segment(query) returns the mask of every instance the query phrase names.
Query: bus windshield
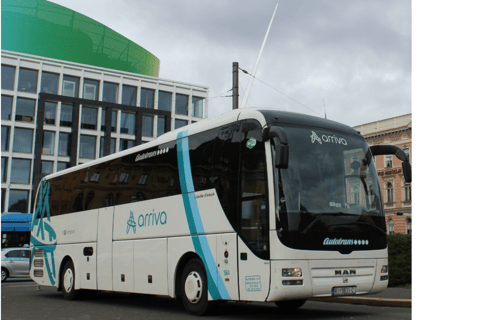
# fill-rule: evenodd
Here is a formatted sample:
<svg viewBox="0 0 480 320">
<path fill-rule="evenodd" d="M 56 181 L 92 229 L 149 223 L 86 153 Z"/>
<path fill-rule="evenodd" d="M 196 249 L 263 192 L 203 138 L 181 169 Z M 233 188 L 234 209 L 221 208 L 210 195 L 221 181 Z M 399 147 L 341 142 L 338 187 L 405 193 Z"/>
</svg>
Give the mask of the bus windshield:
<svg viewBox="0 0 480 320">
<path fill-rule="evenodd" d="M 276 219 L 277 234 L 282 243 L 290 248 L 313 250 L 333 250 L 347 253 L 357 250 L 385 249 L 385 222 L 380 190 L 375 165 L 365 140 L 358 137 L 317 128 L 283 126 L 288 138 L 288 143 L 290 148 L 288 169 L 275 169 Z M 274 145 L 271 150 L 275 153 Z"/>
</svg>

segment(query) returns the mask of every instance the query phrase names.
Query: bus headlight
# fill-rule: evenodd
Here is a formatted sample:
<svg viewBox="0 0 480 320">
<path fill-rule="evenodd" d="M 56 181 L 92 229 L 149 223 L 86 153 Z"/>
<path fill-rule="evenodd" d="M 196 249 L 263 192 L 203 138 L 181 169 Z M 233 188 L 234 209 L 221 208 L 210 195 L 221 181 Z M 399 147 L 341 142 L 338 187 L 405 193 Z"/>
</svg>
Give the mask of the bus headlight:
<svg viewBox="0 0 480 320">
<path fill-rule="evenodd" d="M 381 273 L 388 273 L 388 265 L 385 265 L 381 267 Z"/>
<path fill-rule="evenodd" d="M 300 277 L 302 276 L 302 272 L 301 268 L 285 268 L 283 269 L 282 270 L 282 277 Z"/>
</svg>

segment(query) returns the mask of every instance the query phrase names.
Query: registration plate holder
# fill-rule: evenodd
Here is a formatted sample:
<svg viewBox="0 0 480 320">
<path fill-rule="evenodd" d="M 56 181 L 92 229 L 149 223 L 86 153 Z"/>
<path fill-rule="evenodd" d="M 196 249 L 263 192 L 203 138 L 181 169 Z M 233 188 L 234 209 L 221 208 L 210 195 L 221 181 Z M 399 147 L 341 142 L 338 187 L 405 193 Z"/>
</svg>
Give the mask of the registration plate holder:
<svg viewBox="0 0 480 320">
<path fill-rule="evenodd" d="M 343 287 L 333 287 L 332 290 L 332 296 L 344 296 L 355 295 L 356 293 L 356 286 L 347 286 Z"/>
</svg>

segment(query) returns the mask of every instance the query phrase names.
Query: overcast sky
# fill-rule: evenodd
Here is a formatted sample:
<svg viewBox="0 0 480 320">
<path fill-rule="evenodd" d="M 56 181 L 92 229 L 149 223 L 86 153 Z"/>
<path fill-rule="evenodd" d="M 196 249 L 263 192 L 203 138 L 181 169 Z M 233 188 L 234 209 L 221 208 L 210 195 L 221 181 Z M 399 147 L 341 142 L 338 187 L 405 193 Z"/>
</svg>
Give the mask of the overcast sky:
<svg viewBox="0 0 480 320">
<path fill-rule="evenodd" d="M 53 2 L 74 10 L 100 22 L 140 45 L 155 55 L 160 59 L 160 78 L 202 85 L 209 87 L 209 118 L 231 110 L 232 98 L 218 97 L 231 94 L 226 92 L 232 88 L 232 62 L 238 62 L 241 68 L 252 71 L 277 1 L 279 5 L 263 52 L 256 77 L 268 85 L 256 80 L 252 88 L 247 107 L 264 107 L 295 111 L 315 115 L 324 115 L 323 99 L 325 99 L 327 118 L 353 126 L 400 115 L 411 113 L 411 40 L 411 1 L 327 0 L 304 1 L 294 0 L 231 1 L 223 0 L 197 1 L 173 0 L 84 0 L 80 1 L 54 0 Z M 250 76 L 240 73 L 240 103 Z"/>
</svg>

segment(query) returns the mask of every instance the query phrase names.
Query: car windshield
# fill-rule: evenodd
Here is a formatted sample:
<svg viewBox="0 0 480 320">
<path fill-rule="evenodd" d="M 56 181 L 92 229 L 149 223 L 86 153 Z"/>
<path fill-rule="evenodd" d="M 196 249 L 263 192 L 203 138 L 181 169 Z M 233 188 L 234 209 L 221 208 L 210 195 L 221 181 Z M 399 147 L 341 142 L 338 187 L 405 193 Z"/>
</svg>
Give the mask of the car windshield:
<svg viewBox="0 0 480 320">
<path fill-rule="evenodd" d="M 343 252 L 358 250 L 385 248 L 385 223 L 381 198 L 375 166 L 366 142 L 363 138 L 317 128 L 294 127 L 284 126 L 290 148 L 288 169 L 275 169 L 276 212 L 278 237 L 286 245 L 293 248 L 319 250 L 337 250 Z M 275 154 L 275 145 L 271 149 Z"/>
</svg>

